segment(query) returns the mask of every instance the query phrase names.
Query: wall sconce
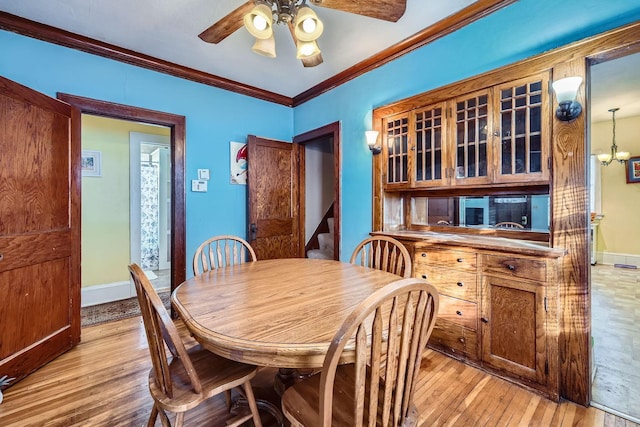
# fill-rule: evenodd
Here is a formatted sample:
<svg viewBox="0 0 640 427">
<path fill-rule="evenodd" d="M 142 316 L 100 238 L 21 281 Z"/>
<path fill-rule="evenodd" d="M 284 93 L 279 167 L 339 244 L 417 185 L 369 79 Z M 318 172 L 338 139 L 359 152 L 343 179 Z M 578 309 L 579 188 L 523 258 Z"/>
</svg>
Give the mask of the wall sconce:
<svg viewBox="0 0 640 427">
<path fill-rule="evenodd" d="M 582 82 L 582 77 L 567 77 L 554 82 L 552 85 L 559 105 L 556 111 L 556 117 L 562 121 L 569 121 L 573 120 L 579 116 L 582 110 L 581 105 L 576 101 L 575 101 L 579 87 Z"/>
<path fill-rule="evenodd" d="M 365 134 L 367 145 L 374 155 L 379 154 L 381 151 L 381 146 L 377 145 L 376 145 L 378 137 L 379 132 L 377 131 L 366 131 Z"/>
</svg>

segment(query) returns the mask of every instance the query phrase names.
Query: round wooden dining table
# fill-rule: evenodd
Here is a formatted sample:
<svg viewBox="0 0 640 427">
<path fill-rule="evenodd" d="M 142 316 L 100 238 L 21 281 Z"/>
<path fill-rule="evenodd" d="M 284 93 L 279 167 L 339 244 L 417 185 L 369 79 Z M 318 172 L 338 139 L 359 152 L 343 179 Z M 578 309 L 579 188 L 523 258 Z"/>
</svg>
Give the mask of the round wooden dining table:
<svg viewBox="0 0 640 427">
<path fill-rule="evenodd" d="M 172 304 L 190 332 L 202 346 L 221 356 L 244 363 L 282 368 L 320 368 L 332 338 L 345 319 L 361 301 L 378 289 L 401 278 L 391 273 L 332 260 L 292 258 L 257 261 L 213 270 L 189 279 L 178 286 L 172 293 Z"/>
</svg>

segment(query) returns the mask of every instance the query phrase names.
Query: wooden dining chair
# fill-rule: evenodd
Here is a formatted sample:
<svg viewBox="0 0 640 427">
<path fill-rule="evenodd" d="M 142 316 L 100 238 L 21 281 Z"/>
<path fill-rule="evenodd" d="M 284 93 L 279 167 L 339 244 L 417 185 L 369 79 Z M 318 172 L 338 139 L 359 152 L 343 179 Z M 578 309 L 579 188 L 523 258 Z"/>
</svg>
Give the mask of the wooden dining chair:
<svg viewBox="0 0 640 427">
<path fill-rule="evenodd" d="M 350 263 L 393 273 L 402 277 L 409 278 L 412 274 L 412 264 L 410 255 L 408 251 L 402 243 L 395 239 L 387 236 L 372 236 L 359 243 L 354 250 L 350 259 Z"/>
<path fill-rule="evenodd" d="M 324 360 L 321 372 L 299 382 L 288 388 L 282 396 L 282 411 L 292 426 L 391 426 L 395 427 L 416 425 L 419 415 L 413 401 L 422 355 L 435 323 L 438 309 L 438 295 L 435 287 L 420 279 L 411 278 L 395 281 L 373 293 L 356 307 L 343 323 L 334 336 Z M 355 361 L 341 365 L 344 348 L 355 349 Z"/>
<path fill-rule="evenodd" d="M 135 285 L 147 338 L 152 364 L 148 384 L 154 403 L 147 426 L 153 426 L 160 413 L 162 426 L 171 426 L 166 411 L 176 413 L 175 426 L 183 426 L 185 412 L 197 406 L 211 397 L 235 388 L 246 398 L 251 413 L 240 414 L 229 421 L 227 425 L 238 426 L 252 418 L 255 426 L 262 426 L 250 380 L 257 374 L 257 367 L 243 364 L 218 356 L 197 345 L 187 350 L 174 323 L 148 278 L 137 264 L 133 264 L 128 267 Z"/>
<path fill-rule="evenodd" d="M 193 260 L 193 271 L 195 276 L 213 269 L 246 262 L 255 262 L 257 259 L 255 252 L 249 243 L 245 240 L 239 237 L 230 235 L 223 235 L 210 238 L 201 244 L 196 251 Z"/>
<path fill-rule="evenodd" d="M 515 222 L 506 221 L 504 222 L 495 223 L 494 228 L 513 229 L 524 229 L 524 227 L 522 224 Z"/>
</svg>

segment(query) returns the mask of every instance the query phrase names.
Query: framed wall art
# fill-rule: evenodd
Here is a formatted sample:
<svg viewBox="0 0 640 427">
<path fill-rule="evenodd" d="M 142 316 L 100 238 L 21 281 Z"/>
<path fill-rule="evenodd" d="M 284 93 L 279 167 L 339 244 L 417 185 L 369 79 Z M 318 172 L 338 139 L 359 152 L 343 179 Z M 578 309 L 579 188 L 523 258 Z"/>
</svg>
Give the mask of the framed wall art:
<svg viewBox="0 0 640 427">
<path fill-rule="evenodd" d="M 82 176 L 86 176 L 101 177 L 101 151 L 82 150 L 81 157 L 81 166 Z"/>
<path fill-rule="evenodd" d="M 627 165 L 626 178 L 627 183 L 640 183 L 640 156 L 636 157 L 632 157 L 627 161 Z"/>
</svg>

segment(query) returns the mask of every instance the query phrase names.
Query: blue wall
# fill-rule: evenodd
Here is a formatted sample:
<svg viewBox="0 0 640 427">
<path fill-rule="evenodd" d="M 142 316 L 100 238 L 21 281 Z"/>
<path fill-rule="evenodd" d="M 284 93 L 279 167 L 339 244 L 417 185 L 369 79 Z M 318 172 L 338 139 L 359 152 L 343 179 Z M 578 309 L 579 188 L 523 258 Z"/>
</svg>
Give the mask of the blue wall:
<svg viewBox="0 0 640 427">
<path fill-rule="evenodd" d="M 640 0 L 567 0 L 560 2 L 553 0 L 521 0 L 464 28 L 366 74 L 295 108 L 294 133 L 299 134 L 331 122 L 342 121 L 342 202 L 341 259 L 348 259 L 353 247 L 371 231 L 372 182 L 371 156 L 364 139 L 364 132 L 371 128 L 371 112 L 375 108 L 518 61 L 569 43 L 640 19 Z"/>
<path fill-rule="evenodd" d="M 187 266 L 198 243 L 215 234 L 231 234 L 246 235 L 246 187 L 229 184 L 229 141 L 244 141 L 249 134 L 290 141 L 293 136 L 336 121 L 342 122 L 342 260 L 348 259 L 352 249 L 371 229 L 371 155 L 364 142 L 364 131 L 371 127 L 371 109 L 514 62 L 563 45 L 640 19 L 640 0 L 521 0 L 477 22 L 345 84 L 294 109 L 288 108 L 32 39 L 0 30 L 0 75 L 54 97 L 56 91 L 182 115 L 187 117 L 186 177 L 187 183 L 196 178 L 196 168 L 209 168 L 212 174 L 208 193 L 192 193 L 187 184 Z"/>
<path fill-rule="evenodd" d="M 276 139 L 291 140 L 293 136 L 293 109 L 159 73 L 3 31 L 0 31 L 0 75 L 53 97 L 60 92 L 186 116 L 186 201 L 187 267 L 191 264 L 194 251 L 201 242 L 212 235 L 227 234 L 246 235 L 246 186 L 230 184 L 229 167 L 230 141 L 245 142 L 249 133 Z M 197 168 L 210 168 L 211 176 L 208 193 L 194 193 L 190 191 L 190 181 L 197 178 Z"/>
</svg>

